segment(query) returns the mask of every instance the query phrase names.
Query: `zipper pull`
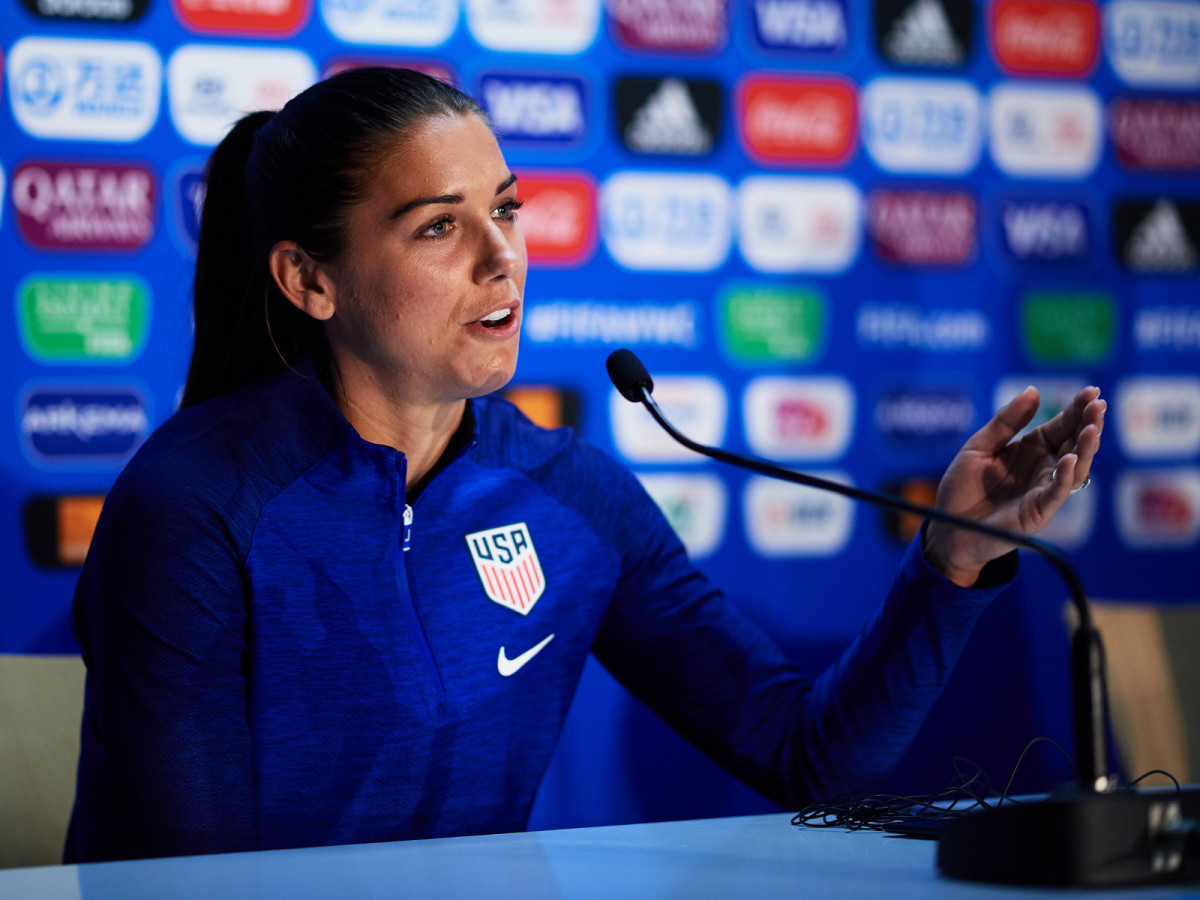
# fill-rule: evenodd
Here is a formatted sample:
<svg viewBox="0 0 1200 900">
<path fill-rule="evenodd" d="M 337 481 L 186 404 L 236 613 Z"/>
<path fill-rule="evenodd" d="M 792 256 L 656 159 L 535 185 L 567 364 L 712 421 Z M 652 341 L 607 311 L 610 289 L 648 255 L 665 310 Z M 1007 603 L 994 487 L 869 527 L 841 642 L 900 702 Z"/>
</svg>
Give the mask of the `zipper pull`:
<svg viewBox="0 0 1200 900">
<path fill-rule="evenodd" d="M 413 515 L 413 510 L 412 506 L 406 503 L 403 515 L 402 542 L 402 548 L 403 552 L 408 552 L 411 546 Z"/>
</svg>

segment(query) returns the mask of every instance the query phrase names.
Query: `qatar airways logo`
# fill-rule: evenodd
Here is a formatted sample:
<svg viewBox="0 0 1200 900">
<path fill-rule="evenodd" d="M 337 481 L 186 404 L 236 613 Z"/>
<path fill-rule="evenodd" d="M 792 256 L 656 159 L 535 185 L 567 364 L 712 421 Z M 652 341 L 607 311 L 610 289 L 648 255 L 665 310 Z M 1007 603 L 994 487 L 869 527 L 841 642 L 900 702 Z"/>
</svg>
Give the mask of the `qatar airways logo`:
<svg viewBox="0 0 1200 900">
<path fill-rule="evenodd" d="M 874 80 L 864 89 L 862 101 L 863 139 L 869 153 L 877 165 L 890 173 L 965 175 L 977 165 L 982 149 L 981 100 L 977 89 L 967 80 L 880 77 Z"/>
<path fill-rule="evenodd" d="M 969 263 L 976 255 L 976 205 L 973 197 L 964 192 L 877 190 L 868 197 L 868 229 L 879 257 L 886 262 L 909 265 L 960 266 Z"/>
<path fill-rule="evenodd" d="M 492 72 L 480 76 L 478 96 L 487 113 L 497 137 L 507 145 L 517 143 L 557 149 L 576 146 L 585 139 L 588 129 L 588 93 L 586 81 L 581 77 L 569 74 L 549 74 L 541 75 Z"/>
<path fill-rule="evenodd" d="M 251 111 L 279 109 L 291 98 L 316 81 L 317 73 L 314 63 L 306 54 L 292 49 L 192 44 L 180 47 L 169 60 L 167 70 L 169 102 L 172 118 L 179 134 L 194 145 L 209 146 L 217 144 L 240 117 Z"/>
<path fill-rule="evenodd" d="M 855 406 L 855 392 L 847 380 L 834 376 L 804 378 L 765 376 L 753 380 L 747 388 L 744 398 L 745 422 L 747 442 L 756 455 L 771 458 L 789 460 L 830 460 L 842 456 L 848 448 L 852 436 Z"/>
<path fill-rule="evenodd" d="M 55 465 L 105 465 L 120 464 L 128 459 L 149 433 L 149 418 L 146 401 L 140 390 L 125 386 L 101 387 L 68 386 L 36 388 L 26 393 L 19 406 L 20 424 L 25 450 L 34 462 Z"/>
<path fill-rule="evenodd" d="M 862 200 L 858 188 L 848 180 L 836 178 L 809 178 L 764 175 L 747 177 L 738 188 L 738 245 L 742 256 L 756 271 L 781 274 L 804 272 L 838 273 L 847 269 L 857 256 L 860 247 Z"/>
<path fill-rule="evenodd" d="M 628 48 L 639 50 L 662 51 L 685 51 L 701 53 L 715 52 L 724 46 L 727 38 L 729 12 L 726 0 L 609 0 L 607 5 L 617 39 Z"/>
<path fill-rule="evenodd" d="M 522 171 L 519 176 L 519 193 L 524 202 L 518 220 L 525 240 L 529 261 L 532 265 L 568 267 L 581 265 L 593 254 L 597 236 L 596 187 L 589 174 L 581 172 L 573 173 L 563 171 L 532 173 Z"/>
<path fill-rule="evenodd" d="M 1200 170 L 1200 102 L 1192 100 L 1144 99 L 1125 97 L 1114 101 L 1110 108 L 1110 131 L 1119 161 L 1127 168 L 1189 172 Z"/>
<path fill-rule="evenodd" d="M 569 55 L 583 52 L 593 44 L 598 33 L 602 0 L 467 0 L 467 24 L 475 40 L 486 49 L 502 52 L 524 52 Z M 422 6 L 437 5 L 426 0 Z"/>
<path fill-rule="evenodd" d="M 991 155 L 998 167 L 1009 176 L 1082 179 L 1093 173 L 1099 162 L 1102 146 L 1102 110 L 1098 96 L 1087 87 L 1064 87 L 1030 86 L 1002 82 L 992 90 L 990 98 L 991 128 Z"/>
<path fill-rule="evenodd" d="M 1116 0 L 1105 8 L 1105 24 L 1107 57 L 1118 77 L 1127 83 L 1138 87 L 1184 89 L 1200 87 L 1200 4 L 1185 0 Z"/>
<path fill-rule="evenodd" d="M 732 243 L 730 187 L 725 180 L 714 174 L 663 172 L 639 172 L 623 171 L 611 176 L 602 188 L 602 225 L 605 245 L 618 264 L 631 270 L 713 271 L 728 258 Z"/>
<path fill-rule="evenodd" d="M 724 444 L 728 414 L 728 396 L 720 382 L 708 376 L 665 376 L 655 379 L 654 397 L 665 415 L 676 427 L 699 443 L 718 446 Z M 610 394 L 609 411 L 616 448 L 626 458 L 635 463 L 658 463 L 701 464 L 705 458 L 681 446 L 665 433 L 640 405 L 630 403 L 614 389 Z"/>
<path fill-rule="evenodd" d="M 822 557 L 836 555 L 848 546 L 854 524 L 854 503 L 848 498 L 818 489 L 753 475 L 747 482 L 743 499 L 743 515 L 749 544 L 755 552 L 766 557 Z M 823 472 L 820 476 L 849 486 L 853 485 L 849 476 L 841 472 Z"/>
<path fill-rule="evenodd" d="M 726 531 L 728 499 L 725 484 L 720 478 L 707 474 L 642 473 L 637 476 L 646 491 L 662 511 L 687 550 L 689 558 L 696 560 L 711 556 L 719 547 Z"/>
<path fill-rule="evenodd" d="M 147 167 L 133 164 L 75 164 L 37 161 L 22 164 L 14 175 L 11 189 L 20 232 L 36 248 L 97 251 L 131 251 L 143 247 L 153 236 L 156 204 L 155 178 Z"/>
<path fill-rule="evenodd" d="M 1125 544 L 1135 549 L 1178 549 L 1195 545 L 1200 537 L 1200 470 L 1192 466 L 1168 469 L 1146 470 L 1127 470 L 1118 475 L 1114 489 L 1115 518 L 1118 533 Z"/>
<path fill-rule="evenodd" d="M 1118 441 L 1125 455 L 1137 459 L 1149 458 L 1190 457 L 1200 453 L 1200 379 L 1189 377 L 1146 376 L 1125 379 L 1118 386 L 1114 394 Z"/>
<path fill-rule="evenodd" d="M 271 37 L 296 35 L 307 21 L 311 11 L 311 0 L 172 0 L 172 6 L 176 16 L 186 27 L 198 32 L 212 34 L 259 34 Z"/>
<path fill-rule="evenodd" d="M 760 46 L 769 50 L 798 51 L 813 53 L 831 53 L 844 50 L 848 42 L 848 15 L 847 0 L 751 0 L 750 11 L 754 37 Z"/>
<path fill-rule="evenodd" d="M 25 37 L 12 46 L 7 62 L 9 92 L 14 118 L 25 132 L 37 138 L 129 142 L 140 140 L 149 132 L 158 116 L 161 93 L 162 63 L 154 47 L 144 42 Z"/>
<path fill-rule="evenodd" d="M 989 8 L 993 54 L 1001 68 L 1009 75 L 1067 77 L 1072 78 L 1086 76 L 1095 66 L 1098 57 L 1100 40 L 1100 8 L 1090 0 L 996 0 Z"/>
<path fill-rule="evenodd" d="M 449 39 L 457 26 L 460 10 L 460 0 L 320 0 L 321 15 L 330 32 L 341 41 L 356 44 L 373 44 L 406 47 L 432 47 L 441 45 Z"/>
<path fill-rule="evenodd" d="M 852 83 L 831 77 L 811 78 L 784 76 L 750 75 L 739 83 L 736 96 L 739 137 L 748 154 L 758 162 L 766 164 L 818 166 L 839 166 L 848 162 L 856 146 L 857 120 L 855 88 Z"/>
</svg>

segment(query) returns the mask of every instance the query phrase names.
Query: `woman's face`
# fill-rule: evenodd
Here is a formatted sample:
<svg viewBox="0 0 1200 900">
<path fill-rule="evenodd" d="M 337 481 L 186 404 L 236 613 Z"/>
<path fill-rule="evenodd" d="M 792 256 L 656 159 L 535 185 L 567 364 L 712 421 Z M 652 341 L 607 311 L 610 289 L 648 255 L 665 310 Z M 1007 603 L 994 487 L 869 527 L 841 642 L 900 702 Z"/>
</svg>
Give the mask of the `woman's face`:
<svg viewBox="0 0 1200 900">
<path fill-rule="evenodd" d="M 344 252 L 326 268 L 334 286 L 334 313 L 326 328 L 340 369 L 350 365 L 367 374 L 381 389 L 405 403 L 449 403 L 495 391 L 510 380 L 516 364 L 527 259 L 524 239 L 516 221 L 516 183 L 488 126 L 478 115 L 431 118 L 404 135 L 367 175 L 363 199 L 347 211 Z"/>
</svg>

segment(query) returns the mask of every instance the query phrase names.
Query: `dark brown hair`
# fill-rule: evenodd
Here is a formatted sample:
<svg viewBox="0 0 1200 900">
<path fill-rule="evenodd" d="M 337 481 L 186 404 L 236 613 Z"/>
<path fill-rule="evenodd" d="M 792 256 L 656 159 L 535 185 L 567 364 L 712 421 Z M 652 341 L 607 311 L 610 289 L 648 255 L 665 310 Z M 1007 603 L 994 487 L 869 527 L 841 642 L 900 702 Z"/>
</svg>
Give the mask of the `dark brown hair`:
<svg viewBox="0 0 1200 900">
<path fill-rule="evenodd" d="M 373 67 L 349 70 L 314 85 L 288 102 L 278 113 L 256 112 L 242 118 L 213 152 L 208 164 L 193 291 L 195 340 L 182 402 L 185 407 L 236 389 L 284 369 L 308 355 L 327 385 L 331 374 L 328 344 L 321 324 L 294 307 L 281 295 L 266 266 L 271 247 L 280 240 L 293 240 L 315 259 L 335 259 L 344 249 L 342 229 L 346 210 L 363 196 L 366 172 L 407 132 L 429 118 L 485 113 L 472 98 L 441 81 L 413 70 Z"/>
</svg>

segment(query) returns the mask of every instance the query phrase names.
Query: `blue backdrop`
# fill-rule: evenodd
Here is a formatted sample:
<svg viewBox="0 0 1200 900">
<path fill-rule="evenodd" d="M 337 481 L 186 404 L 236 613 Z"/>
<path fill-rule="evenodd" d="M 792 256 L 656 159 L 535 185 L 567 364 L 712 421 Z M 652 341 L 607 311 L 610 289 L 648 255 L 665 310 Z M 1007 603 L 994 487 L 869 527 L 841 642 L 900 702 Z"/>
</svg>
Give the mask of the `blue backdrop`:
<svg viewBox="0 0 1200 900">
<path fill-rule="evenodd" d="M 653 370 L 666 411 L 696 437 L 869 487 L 925 498 L 959 443 L 1028 382 L 1040 386 L 1050 414 L 1082 384 L 1100 383 L 1110 400 L 1109 432 L 1089 490 L 1072 499 L 1048 536 L 1070 553 L 1094 596 L 1161 602 L 1196 600 L 1200 517 L 1200 3 L 1121 0 L 444 0 L 3 0 L 4 113 L 0 114 L 0 292 L 13 311 L 0 335 L 0 388 L 13 402 L 0 421 L 0 545 L 5 548 L 0 652 L 71 652 L 70 595 L 101 497 L 144 436 L 174 410 L 189 355 L 191 270 L 205 156 L 239 112 L 278 105 L 323 74 L 362 63 L 415 65 L 461 84 L 487 107 L 527 203 L 520 215 L 532 258 L 516 399 L 546 422 L 568 422 L 630 464 L 671 519 L 701 566 L 787 647 L 819 664 L 847 642 L 882 596 L 913 525 L 831 498 L 781 487 L 681 455 L 659 437 L 643 412 L 613 396 L 602 363 L 615 346 L 633 347 Z M 1027 559 L 1021 581 L 983 622 L 955 682 L 895 783 L 929 787 L 949 776 L 954 752 L 977 756 L 1001 779 L 1028 738 L 1046 733 L 1068 742 L 1061 589 L 1049 569 Z M 597 670 L 589 670 L 533 824 L 570 824 L 761 808 L 762 802 L 700 760 Z M 1063 777 L 1063 764 L 1050 756 L 1024 770 L 1030 787 Z"/>
</svg>

